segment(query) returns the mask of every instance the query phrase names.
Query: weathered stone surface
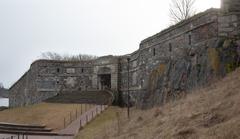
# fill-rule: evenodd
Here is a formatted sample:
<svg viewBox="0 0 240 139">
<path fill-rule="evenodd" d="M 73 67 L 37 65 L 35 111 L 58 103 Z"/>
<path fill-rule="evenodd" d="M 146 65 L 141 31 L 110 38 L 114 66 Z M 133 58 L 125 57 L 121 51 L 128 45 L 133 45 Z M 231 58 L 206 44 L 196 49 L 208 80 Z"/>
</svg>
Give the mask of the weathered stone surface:
<svg viewBox="0 0 240 139">
<path fill-rule="evenodd" d="M 127 95 L 129 90 L 131 104 L 135 104 L 144 108 L 163 104 L 171 99 L 176 99 L 193 89 L 199 87 L 209 84 L 214 78 L 218 78 L 223 76 L 235 69 L 240 64 L 240 29 L 239 25 L 240 23 L 239 0 L 222 0 L 222 9 L 210 9 L 189 19 L 179 23 L 144 40 L 140 44 L 139 49 L 131 54 L 117 57 L 113 56 L 106 56 L 90 61 L 69 62 L 59 61 L 50 61 L 42 60 L 34 62 L 31 66 L 30 70 L 14 85 L 10 89 L 10 107 L 22 106 L 40 102 L 45 99 L 61 93 L 63 91 L 75 91 L 113 89 L 117 97 L 123 104 L 127 104 Z M 128 57 L 130 60 L 128 64 Z"/>
<path fill-rule="evenodd" d="M 239 0 L 221 0 L 221 4 L 222 2 L 221 7 L 222 11 L 226 13 L 233 12 L 239 12 L 240 11 L 240 7 L 239 9 L 240 5 Z"/>
<path fill-rule="evenodd" d="M 63 61 L 41 60 L 35 61 L 31 66 L 30 70 L 18 81 L 10 88 L 10 107 L 22 106 L 37 103 L 54 96 L 62 92 L 67 91 L 81 91 L 102 89 L 103 85 L 101 85 L 101 79 L 98 75 L 108 74 L 112 77 L 109 81 L 110 87 L 113 90 L 117 90 L 118 86 L 118 57 L 107 56 L 109 57 L 104 57 L 100 58 L 95 61 L 89 61 L 71 62 Z"/>
<path fill-rule="evenodd" d="M 0 98 L 8 98 L 9 97 L 9 93 L 7 89 L 4 88 L 0 88 Z"/>
</svg>

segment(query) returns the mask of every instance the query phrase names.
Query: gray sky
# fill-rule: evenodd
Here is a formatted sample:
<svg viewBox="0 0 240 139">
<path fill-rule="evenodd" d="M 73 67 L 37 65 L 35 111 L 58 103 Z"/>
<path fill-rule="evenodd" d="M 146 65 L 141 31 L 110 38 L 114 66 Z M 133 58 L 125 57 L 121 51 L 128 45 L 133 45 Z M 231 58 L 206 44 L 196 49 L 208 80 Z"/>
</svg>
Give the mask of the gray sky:
<svg viewBox="0 0 240 139">
<path fill-rule="evenodd" d="M 169 25 L 169 6 L 170 0 L 0 0 L 0 75 L 0 81 L 8 88 L 17 80 L 29 69 L 31 63 L 40 57 L 41 53 L 50 51 L 62 54 L 90 54 L 99 56 L 108 54 L 119 55 L 130 53 L 138 49 L 140 41 L 159 32 Z M 200 12 L 211 7 L 220 7 L 220 0 L 197 0 L 196 7 Z"/>
</svg>

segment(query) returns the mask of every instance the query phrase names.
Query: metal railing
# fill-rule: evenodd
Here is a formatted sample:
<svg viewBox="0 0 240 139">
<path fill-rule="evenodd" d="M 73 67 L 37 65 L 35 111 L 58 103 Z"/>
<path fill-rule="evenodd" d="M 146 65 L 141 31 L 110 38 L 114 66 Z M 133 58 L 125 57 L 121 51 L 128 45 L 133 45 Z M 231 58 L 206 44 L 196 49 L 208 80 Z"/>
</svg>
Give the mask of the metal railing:
<svg viewBox="0 0 240 139">
<path fill-rule="evenodd" d="M 70 128 L 71 128 L 71 124 L 76 124 L 76 121 L 78 126 L 74 129 L 77 131 L 81 130 L 81 129 L 91 121 L 94 119 L 105 110 L 108 108 L 108 105 L 101 105 L 83 104 L 85 105 L 81 105 L 81 108 L 71 112 L 69 114 L 67 117 L 64 117 L 63 122 L 63 130 Z M 27 139 L 33 136 L 35 136 L 30 133 L 29 133 L 23 132 L 25 133 L 7 134 L 3 133 L 1 134 L 0 132 L 0 139 Z M 41 136 L 40 134 L 39 136 Z M 52 136 L 51 134 L 50 136 Z"/>
<path fill-rule="evenodd" d="M 108 108 L 108 105 L 97 105 L 97 106 L 91 109 L 83 115 L 80 117 L 79 122 L 79 130 L 80 130 L 87 124 L 95 118 L 105 110 Z"/>
</svg>

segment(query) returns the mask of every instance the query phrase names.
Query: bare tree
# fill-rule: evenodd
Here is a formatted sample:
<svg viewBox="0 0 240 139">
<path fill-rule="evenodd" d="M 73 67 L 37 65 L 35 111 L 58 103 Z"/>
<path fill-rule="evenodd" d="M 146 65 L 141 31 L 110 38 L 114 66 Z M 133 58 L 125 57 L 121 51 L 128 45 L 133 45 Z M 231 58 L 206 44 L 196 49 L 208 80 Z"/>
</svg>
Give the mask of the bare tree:
<svg viewBox="0 0 240 139">
<path fill-rule="evenodd" d="M 185 20 L 189 18 L 195 14 L 196 12 L 194 6 L 196 0 L 171 0 L 170 9 L 170 14 L 171 22 L 176 23 L 181 22 L 179 21 Z"/>
<path fill-rule="evenodd" d="M 52 52 L 44 52 L 46 53 L 42 53 L 41 56 L 42 59 L 55 60 L 62 60 L 62 56 L 56 53 Z"/>
<path fill-rule="evenodd" d="M 61 55 L 57 53 L 51 52 L 45 52 L 47 53 L 42 53 L 41 57 L 42 59 L 57 60 L 72 61 L 79 61 L 92 60 L 97 58 L 97 56 L 84 54 L 73 55 L 69 55 L 65 54 L 66 55 Z"/>
</svg>

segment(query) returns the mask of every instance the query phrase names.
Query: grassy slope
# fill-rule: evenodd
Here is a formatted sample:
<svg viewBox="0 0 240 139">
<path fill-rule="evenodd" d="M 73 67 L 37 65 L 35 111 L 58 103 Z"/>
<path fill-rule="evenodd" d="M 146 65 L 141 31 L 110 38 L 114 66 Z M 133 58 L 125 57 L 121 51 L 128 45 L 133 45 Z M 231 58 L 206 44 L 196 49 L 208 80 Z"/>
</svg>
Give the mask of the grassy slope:
<svg viewBox="0 0 240 139">
<path fill-rule="evenodd" d="M 104 128 L 105 129 L 106 129 L 110 127 L 111 126 L 115 126 L 115 121 L 117 117 L 116 113 L 117 111 L 121 111 L 121 109 L 117 107 L 110 107 L 99 116 L 83 128 L 80 132 L 77 138 L 78 139 L 92 139 L 97 137 L 99 133 L 102 133 Z M 105 130 L 104 130 L 104 132 L 107 131 Z M 105 134 L 107 133 L 103 133 Z"/>
<path fill-rule="evenodd" d="M 159 138 L 170 139 L 174 138 L 179 139 L 191 138 L 198 139 L 204 139 L 208 138 L 213 139 L 231 139 L 240 138 L 240 69 L 237 69 L 236 71 L 230 74 L 225 78 L 220 81 L 215 83 L 208 87 L 203 89 L 197 90 L 180 100 L 166 104 L 165 106 L 144 111 L 132 109 L 131 112 L 131 119 L 126 121 L 126 113 L 123 113 L 122 110 L 114 108 L 109 109 L 105 114 L 101 115 L 87 127 L 82 130 L 79 134 L 79 139 L 84 134 L 94 134 L 91 136 L 85 136 L 85 138 L 94 139 L 92 138 L 101 139 L 113 138 L 122 139 L 161 139 Z M 116 115 L 101 122 L 97 120 L 116 113 L 120 113 L 120 118 L 116 118 Z M 89 132 L 94 129 L 98 130 L 94 132 Z M 95 126 L 91 126 L 91 124 L 95 124 Z M 99 124 L 105 125 L 101 127 Z"/>
<path fill-rule="evenodd" d="M 72 113 L 72 118 L 76 118 L 76 109 L 80 115 L 81 105 L 81 104 L 64 104 L 44 103 L 34 105 L 25 107 L 9 109 L 2 111 L 0 111 L 0 122 L 20 123 L 25 124 L 32 124 L 45 125 L 55 130 L 63 129 L 64 123 L 63 121 L 65 117 L 67 122 L 70 122 L 70 113 Z M 82 104 L 83 111 L 85 110 L 84 104 Z"/>
</svg>

